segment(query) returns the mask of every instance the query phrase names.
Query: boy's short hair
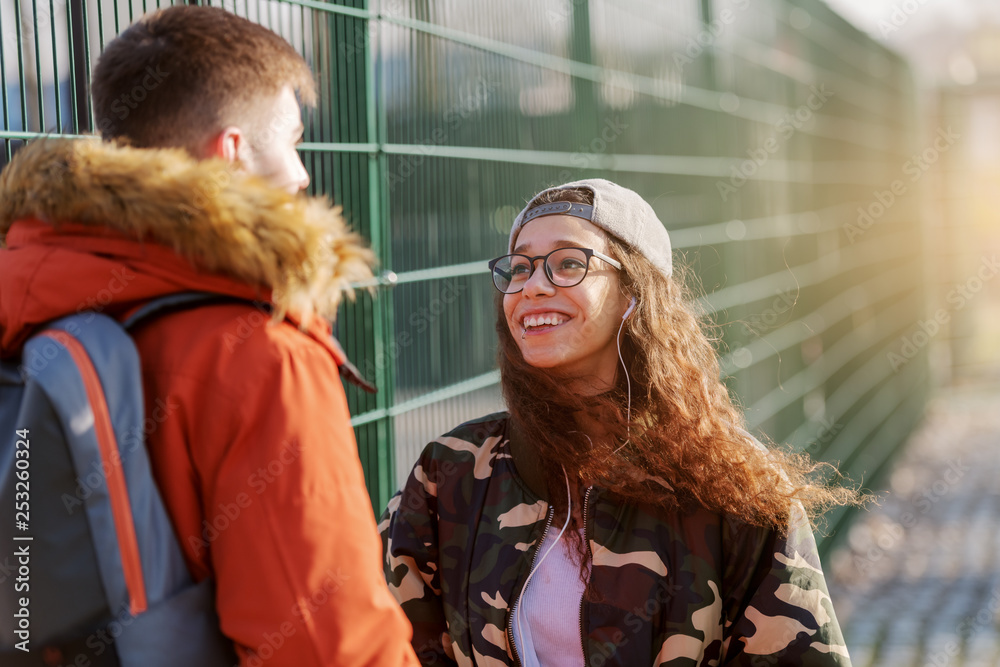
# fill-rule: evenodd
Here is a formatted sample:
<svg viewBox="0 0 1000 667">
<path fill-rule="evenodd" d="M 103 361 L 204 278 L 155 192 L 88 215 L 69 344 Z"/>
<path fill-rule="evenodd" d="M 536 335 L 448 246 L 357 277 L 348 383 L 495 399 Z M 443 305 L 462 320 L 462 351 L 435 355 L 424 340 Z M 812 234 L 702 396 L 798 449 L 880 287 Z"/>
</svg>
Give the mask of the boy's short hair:
<svg viewBox="0 0 1000 667">
<path fill-rule="evenodd" d="M 108 43 L 95 68 L 92 84 L 96 128 L 105 140 L 120 139 L 138 147 L 183 147 L 197 157 L 205 142 L 230 124 L 248 129 L 254 122 L 255 101 L 277 95 L 286 84 L 296 91 L 301 102 L 312 107 L 316 99 L 315 83 L 308 65 L 289 43 L 271 30 L 219 8 L 180 5 L 147 14 Z"/>
</svg>

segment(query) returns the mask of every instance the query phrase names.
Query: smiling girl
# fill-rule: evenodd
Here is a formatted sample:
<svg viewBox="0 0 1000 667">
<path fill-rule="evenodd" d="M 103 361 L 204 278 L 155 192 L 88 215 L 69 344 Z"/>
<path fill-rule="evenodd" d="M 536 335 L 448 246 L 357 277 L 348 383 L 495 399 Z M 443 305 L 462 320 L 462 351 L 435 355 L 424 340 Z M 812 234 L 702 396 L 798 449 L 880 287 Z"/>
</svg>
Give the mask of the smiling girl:
<svg viewBox="0 0 1000 667">
<path fill-rule="evenodd" d="M 465 423 L 427 446 L 402 489 L 390 502 L 381 524 L 387 582 L 414 626 L 414 645 L 422 664 L 565 666 L 597 665 L 850 665 L 848 654 L 829 598 L 808 518 L 831 504 L 855 501 L 853 491 L 810 483 L 811 464 L 803 458 L 763 447 L 742 428 L 743 419 L 720 380 L 717 358 L 673 273 L 669 237 L 652 208 L 634 191 L 594 178 L 551 188 L 536 195 L 514 221 L 507 254 L 490 262 L 498 303 L 501 381 L 508 411 Z"/>
</svg>

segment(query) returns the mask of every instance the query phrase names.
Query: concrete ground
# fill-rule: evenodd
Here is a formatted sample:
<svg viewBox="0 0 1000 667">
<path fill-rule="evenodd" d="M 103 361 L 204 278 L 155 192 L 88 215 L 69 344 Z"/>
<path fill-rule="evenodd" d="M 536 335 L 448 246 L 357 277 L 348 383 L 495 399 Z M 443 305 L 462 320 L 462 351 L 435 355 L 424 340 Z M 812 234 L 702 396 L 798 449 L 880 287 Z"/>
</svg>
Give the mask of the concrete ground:
<svg viewBox="0 0 1000 667">
<path fill-rule="evenodd" d="M 888 490 L 880 493 L 880 503 L 862 515 L 849 530 L 848 539 L 831 557 L 827 573 L 834 605 L 840 619 L 855 667 L 983 667 L 1000 665 L 1000 385 L 946 389 L 929 403 L 923 420 L 910 439 L 891 473 Z"/>
</svg>

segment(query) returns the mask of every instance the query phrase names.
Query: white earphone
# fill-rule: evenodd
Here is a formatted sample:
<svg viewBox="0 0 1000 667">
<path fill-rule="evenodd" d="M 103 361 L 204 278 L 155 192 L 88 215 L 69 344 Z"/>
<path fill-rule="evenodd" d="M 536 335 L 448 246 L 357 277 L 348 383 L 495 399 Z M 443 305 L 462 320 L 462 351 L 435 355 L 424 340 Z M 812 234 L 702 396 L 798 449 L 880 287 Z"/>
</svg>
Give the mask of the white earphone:
<svg viewBox="0 0 1000 667">
<path fill-rule="evenodd" d="M 634 296 L 630 299 L 630 305 L 622 316 L 622 320 L 625 320 L 634 309 L 636 305 L 636 300 Z"/>
</svg>

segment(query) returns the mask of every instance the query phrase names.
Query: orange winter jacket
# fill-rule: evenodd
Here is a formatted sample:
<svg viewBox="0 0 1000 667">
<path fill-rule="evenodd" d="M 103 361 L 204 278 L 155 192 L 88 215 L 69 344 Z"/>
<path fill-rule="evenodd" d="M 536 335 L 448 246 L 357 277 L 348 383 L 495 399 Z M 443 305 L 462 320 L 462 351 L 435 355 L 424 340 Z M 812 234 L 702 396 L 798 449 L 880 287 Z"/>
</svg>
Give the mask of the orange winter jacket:
<svg viewBox="0 0 1000 667">
<path fill-rule="evenodd" d="M 274 316 L 243 303 L 204 305 L 157 316 L 134 332 L 143 367 L 149 453 L 158 484 L 194 579 L 215 578 L 221 630 L 234 642 L 242 664 L 350 666 L 415 665 L 409 625 L 387 588 L 381 570 L 381 550 L 337 366 L 343 361 L 322 315 L 332 314 L 343 285 L 368 273 L 367 253 L 325 204 L 276 192 L 255 179 L 232 173 L 221 161 L 194 162 L 179 152 L 129 149 L 91 141 L 44 140 L 23 148 L 0 176 L 0 233 L 6 234 L 0 254 L 0 357 L 16 357 L 25 339 L 47 321 L 82 310 L 98 310 L 117 318 L 156 296 L 195 290 L 270 302 Z"/>
</svg>

